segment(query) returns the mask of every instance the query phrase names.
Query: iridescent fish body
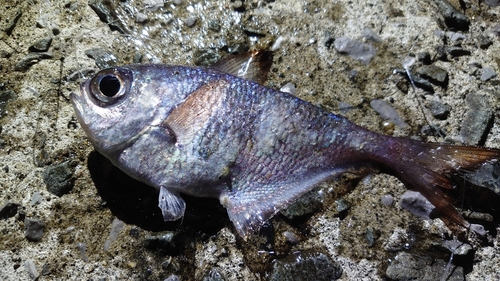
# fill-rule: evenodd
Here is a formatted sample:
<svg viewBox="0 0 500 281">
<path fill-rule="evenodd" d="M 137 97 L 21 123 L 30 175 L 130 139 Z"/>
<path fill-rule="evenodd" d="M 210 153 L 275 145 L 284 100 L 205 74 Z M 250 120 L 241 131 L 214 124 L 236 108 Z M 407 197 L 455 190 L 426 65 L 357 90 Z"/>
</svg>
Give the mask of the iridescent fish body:
<svg viewBox="0 0 500 281">
<path fill-rule="evenodd" d="M 450 189 L 454 186 L 447 176 L 476 168 L 486 162 L 496 161 L 500 156 L 500 150 L 432 143 L 382 135 L 357 126 L 344 117 L 330 113 L 291 95 L 261 85 L 269 68 L 270 54 L 261 50 L 223 60 L 211 68 L 159 65 L 133 65 L 103 70 L 81 85 L 81 93 L 71 95 L 78 120 L 96 149 L 111 160 L 114 164 L 132 177 L 159 189 L 159 205 L 166 221 L 177 220 L 183 216 L 186 207 L 180 193 L 200 197 L 216 197 L 226 209 L 239 235 L 245 237 L 258 229 L 267 220 L 320 182 L 363 167 L 381 167 L 397 177 L 411 188 L 420 192 L 443 213 L 446 221 L 463 226 L 467 225 L 440 188 Z"/>
</svg>

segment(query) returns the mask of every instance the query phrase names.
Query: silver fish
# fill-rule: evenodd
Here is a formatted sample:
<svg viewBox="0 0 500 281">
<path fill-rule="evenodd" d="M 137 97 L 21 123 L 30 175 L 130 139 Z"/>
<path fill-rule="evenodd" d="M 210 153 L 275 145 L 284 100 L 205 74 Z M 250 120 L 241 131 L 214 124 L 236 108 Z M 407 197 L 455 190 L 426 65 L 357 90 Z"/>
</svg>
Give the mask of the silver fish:
<svg viewBox="0 0 500 281">
<path fill-rule="evenodd" d="M 441 211 L 444 220 L 450 225 L 469 226 L 441 189 L 452 189 L 453 184 L 447 176 L 474 169 L 486 162 L 493 162 L 500 158 L 500 150 L 425 142 L 382 135 L 360 127 L 341 116 L 333 114 L 291 95 L 261 85 L 270 67 L 271 53 L 263 51 L 254 51 L 223 60 L 209 68 L 161 65 L 132 65 L 102 70 L 81 85 L 81 93 L 73 93 L 71 97 L 78 120 L 96 149 L 119 168 L 132 177 L 159 189 L 159 204 L 165 221 L 177 220 L 183 216 L 186 206 L 180 194 L 218 198 L 225 208 L 238 233 L 244 238 L 261 227 L 264 222 L 322 181 L 362 168 L 379 167 L 394 175 L 411 188 L 417 190 Z"/>
</svg>

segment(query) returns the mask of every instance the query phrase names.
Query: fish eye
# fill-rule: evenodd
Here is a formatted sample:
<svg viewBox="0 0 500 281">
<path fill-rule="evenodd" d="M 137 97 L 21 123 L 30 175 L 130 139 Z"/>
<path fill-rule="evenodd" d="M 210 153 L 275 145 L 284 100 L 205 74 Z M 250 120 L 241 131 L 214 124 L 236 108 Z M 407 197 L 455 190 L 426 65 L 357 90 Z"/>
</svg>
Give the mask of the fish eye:
<svg viewBox="0 0 500 281">
<path fill-rule="evenodd" d="M 90 87 L 89 91 L 94 100 L 98 105 L 103 106 L 108 106 L 114 104 L 123 99 L 124 96 L 129 92 L 130 88 L 130 83 L 132 75 L 128 70 L 121 68 L 109 68 L 99 72 L 91 79 L 89 87 Z"/>
</svg>

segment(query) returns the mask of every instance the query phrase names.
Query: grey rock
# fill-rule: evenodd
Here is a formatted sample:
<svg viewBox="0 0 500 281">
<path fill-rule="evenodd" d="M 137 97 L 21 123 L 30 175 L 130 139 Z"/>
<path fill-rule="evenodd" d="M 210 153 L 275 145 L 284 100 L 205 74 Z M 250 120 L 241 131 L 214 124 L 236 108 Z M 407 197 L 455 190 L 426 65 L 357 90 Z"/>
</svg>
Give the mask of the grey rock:
<svg viewBox="0 0 500 281">
<path fill-rule="evenodd" d="M 41 202 L 42 196 L 39 192 L 34 192 L 31 199 L 30 205 L 33 206 Z"/>
<path fill-rule="evenodd" d="M 443 16 L 446 26 L 451 29 L 455 30 L 468 31 L 470 23 L 470 21 L 464 14 L 453 7 L 448 1 L 444 0 L 436 0 L 435 2 L 437 5 L 439 13 Z"/>
<path fill-rule="evenodd" d="M 370 62 L 376 54 L 376 49 L 370 44 L 363 43 L 355 40 L 353 40 L 347 37 L 338 37 L 334 42 L 334 46 L 337 51 L 343 54 L 346 54 L 355 59 L 360 61 L 365 64 L 369 64 Z"/>
<path fill-rule="evenodd" d="M 489 163 L 485 164 L 481 166 L 475 171 L 466 174 L 465 176 L 467 180 L 476 185 L 485 188 L 489 189 L 496 194 L 500 196 L 500 163 L 497 162 L 493 164 Z"/>
<path fill-rule="evenodd" d="M 442 260 L 424 256 L 413 255 L 405 252 L 402 252 L 397 255 L 392 263 L 386 270 L 386 275 L 392 280 L 447 280 L 460 281 L 464 280 L 464 271 L 462 267 L 451 265 L 449 272 L 446 272 L 448 263 Z"/>
<path fill-rule="evenodd" d="M 67 161 L 62 163 L 46 167 L 43 174 L 43 179 L 48 191 L 53 194 L 59 196 L 66 194 L 71 191 L 74 185 L 75 180 L 73 176 L 75 169 L 75 162 Z"/>
<path fill-rule="evenodd" d="M 468 254 L 472 249 L 472 245 L 456 240 L 447 240 L 443 242 L 443 246 L 449 250 L 452 254 L 459 256 L 464 256 Z"/>
<path fill-rule="evenodd" d="M 448 72 L 445 70 L 437 66 L 433 65 L 426 65 L 422 66 L 417 69 L 417 73 L 423 78 L 428 80 L 432 83 L 439 86 L 444 87 L 448 86 Z"/>
<path fill-rule="evenodd" d="M 385 205 L 386 206 L 392 206 L 392 205 L 394 201 L 394 197 L 392 195 L 388 194 L 384 195 L 383 195 L 381 199 L 381 203 Z"/>
<path fill-rule="evenodd" d="M 137 23 L 144 23 L 148 20 L 148 16 L 146 14 L 139 12 L 137 13 L 136 14 L 136 15 L 135 19 Z"/>
<path fill-rule="evenodd" d="M 325 254 L 318 252 L 303 252 L 296 254 L 290 255 L 282 259 L 274 261 L 271 273 L 268 280 L 273 281 L 285 281 L 292 280 L 313 281 L 332 280 L 336 280 L 340 278 L 342 274 L 342 268 Z"/>
<path fill-rule="evenodd" d="M 449 104 L 444 104 L 438 101 L 431 101 L 430 104 L 429 108 L 433 117 L 435 117 L 437 119 L 443 120 L 447 119 L 451 110 L 451 106 L 447 105 Z"/>
<path fill-rule="evenodd" d="M 481 77 L 479 78 L 483 81 L 487 81 L 491 79 L 496 77 L 497 75 L 495 71 L 491 68 L 487 67 L 484 67 L 481 72 Z"/>
<path fill-rule="evenodd" d="M 445 137 L 447 135 L 439 126 L 426 124 L 422 127 L 421 132 L 423 134 L 429 136 L 441 137 Z"/>
<path fill-rule="evenodd" d="M 445 51 L 453 57 L 467 56 L 471 54 L 471 52 L 470 51 L 457 46 L 451 46 L 449 47 L 445 47 Z"/>
<path fill-rule="evenodd" d="M 118 2 L 113 1 L 101 0 L 89 0 L 88 4 L 94 11 L 97 14 L 101 21 L 107 24 L 111 30 L 116 30 L 123 34 L 128 34 L 129 30 L 118 15 L 116 11 L 117 11 L 117 6 Z"/>
<path fill-rule="evenodd" d="M 493 110 L 490 104 L 487 100 L 486 97 L 478 93 L 471 93 L 466 96 L 466 102 L 468 109 L 462 122 L 460 131 L 460 135 L 464 144 L 473 145 L 479 145 L 487 134 L 487 130 L 491 121 L 493 117 Z"/>
<path fill-rule="evenodd" d="M 494 27 L 490 30 L 491 32 L 492 33 L 498 37 L 500 37 L 500 24 Z"/>
<path fill-rule="evenodd" d="M 500 1 L 498 0 L 484 0 L 480 1 L 487 5 L 491 7 L 495 7 L 500 6 Z"/>
<path fill-rule="evenodd" d="M 98 68 L 102 69 L 104 68 L 108 68 L 117 64 L 117 59 L 115 55 L 109 51 L 106 50 L 101 48 L 93 48 L 85 51 L 85 54 L 90 58 L 94 59 L 95 62 L 98 67 Z"/>
<path fill-rule="evenodd" d="M 370 102 L 370 106 L 385 120 L 391 121 L 392 122 L 397 126 L 403 128 L 409 126 L 402 119 L 397 111 L 391 106 L 386 102 L 383 100 L 373 100 Z"/>
<path fill-rule="evenodd" d="M 8 102 L 10 102 L 12 100 L 17 98 L 17 94 L 14 91 L 10 90 L 2 90 L 4 91 L 0 91 L 0 118 L 4 117 L 6 114 L 6 109 Z"/>
<path fill-rule="evenodd" d="M 214 268 L 213 268 L 203 277 L 202 281 L 225 281 L 225 280 L 223 276 L 219 271 L 218 269 Z"/>
<path fill-rule="evenodd" d="M 39 274 L 37 270 L 36 269 L 34 262 L 30 259 L 27 259 L 25 263 L 25 268 L 28 273 L 28 274 L 32 280 L 37 280 L 39 276 Z"/>
<path fill-rule="evenodd" d="M 21 10 L 16 10 L 14 15 L 5 17 L 6 20 L 7 18 L 7 22 L 6 25 L 2 28 L 8 36 L 10 36 L 22 15 L 22 14 Z"/>
<path fill-rule="evenodd" d="M 418 192 L 414 191 L 406 191 L 401 198 L 400 202 L 400 206 L 408 211 L 414 215 L 423 218 L 428 219 L 432 218 L 432 213 L 435 209 L 435 207 L 422 195 Z"/>
<path fill-rule="evenodd" d="M 15 71 L 19 71 L 23 72 L 26 71 L 32 66 L 42 60 L 47 59 L 51 59 L 53 58 L 53 54 L 48 52 L 40 52 L 36 53 L 31 53 L 27 55 L 22 59 L 18 62 L 16 64 L 14 68 Z"/>
<path fill-rule="evenodd" d="M 52 42 L 52 37 L 46 37 L 48 38 L 43 38 L 37 41 L 32 45 L 29 47 L 29 51 L 34 52 L 43 52 L 48 51 Z"/>
<path fill-rule="evenodd" d="M 4 220 L 14 216 L 17 214 L 18 208 L 22 205 L 15 203 L 11 202 L 7 202 L 2 206 L 0 208 L 0 220 Z"/>
<path fill-rule="evenodd" d="M 33 242 L 39 242 L 43 238 L 45 225 L 41 220 L 37 219 L 32 219 L 28 218 L 24 220 L 25 227 L 25 231 L 24 235 L 27 240 Z"/>
<path fill-rule="evenodd" d="M 191 15 L 184 21 L 186 22 L 184 22 L 187 27 L 192 27 L 196 24 L 197 18 L 195 15 Z"/>
<path fill-rule="evenodd" d="M 431 57 L 429 52 L 419 52 L 416 57 L 417 61 L 421 62 L 425 65 L 429 65 L 431 62 Z"/>
<path fill-rule="evenodd" d="M 337 204 L 337 212 L 341 213 L 346 211 L 350 209 L 351 208 L 351 204 L 346 200 L 342 198 L 339 199 L 334 202 Z"/>
<path fill-rule="evenodd" d="M 458 46 L 466 39 L 466 36 L 464 34 L 457 32 L 447 31 L 449 32 L 445 32 L 446 37 L 447 37 L 451 44 Z"/>
<path fill-rule="evenodd" d="M 493 43 L 488 37 L 481 34 L 477 37 L 477 42 L 479 47 L 482 49 L 488 49 Z"/>
<path fill-rule="evenodd" d="M 361 31 L 362 36 L 366 39 L 375 42 L 381 42 L 382 40 L 372 29 L 366 28 Z"/>
</svg>

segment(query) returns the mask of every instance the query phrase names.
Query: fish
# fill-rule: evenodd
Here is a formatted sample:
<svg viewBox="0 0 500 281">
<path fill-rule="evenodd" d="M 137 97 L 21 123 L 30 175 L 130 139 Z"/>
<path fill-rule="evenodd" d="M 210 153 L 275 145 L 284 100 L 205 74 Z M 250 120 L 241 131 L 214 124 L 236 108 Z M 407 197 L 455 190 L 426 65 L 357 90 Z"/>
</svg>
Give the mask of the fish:
<svg viewBox="0 0 500 281">
<path fill-rule="evenodd" d="M 71 99 L 78 121 L 94 148 L 129 176 L 158 189 L 158 205 L 165 221 L 174 221 L 183 218 L 186 206 L 181 194 L 197 197 L 217 198 L 226 209 L 237 233 L 245 239 L 257 231 L 272 217 L 323 181 L 335 178 L 344 173 L 381 171 L 395 176 L 410 189 L 418 191 L 440 211 L 441 217 L 447 224 L 467 228 L 469 224 L 454 207 L 445 191 L 455 188 L 450 176 L 463 175 L 487 163 L 495 163 L 500 157 L 500 149 L 426 142 L 381 134 L 356 125 L 345 117 L 327 111 L 290 94 L 264 86 L 272 61 L 272 51 L 256 50 L 225 58 L 209 67 L 150 64 L 118 66 L 102 70 L 81 84 L 80 92 L 71 94 Z"/>
</svg>

